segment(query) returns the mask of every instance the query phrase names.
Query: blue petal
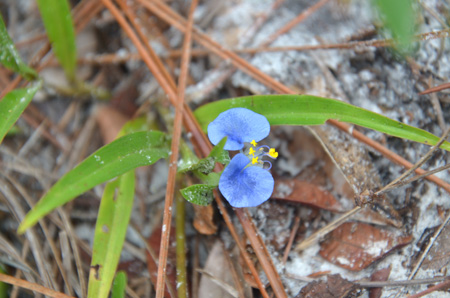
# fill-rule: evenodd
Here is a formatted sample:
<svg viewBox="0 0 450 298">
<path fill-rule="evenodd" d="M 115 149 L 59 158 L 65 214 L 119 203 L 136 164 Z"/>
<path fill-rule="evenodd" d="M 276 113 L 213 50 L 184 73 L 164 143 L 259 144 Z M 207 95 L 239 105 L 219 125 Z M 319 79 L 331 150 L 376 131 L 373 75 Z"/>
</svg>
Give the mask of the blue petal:
<svg viewBox="0 0 450 298">
<path fill-rule="evenodd" d="M 250 142 L 254 140 L 258 142 L 268 136 L 270 129 L 270 125 L 268 121 L 264 116 L 254 112 L 245 108 L 234 108 L 223 112 L 213 121 L 208 126 L 208 136 L 211 142 L 216 146 L 226 135 L 227 141 L 224 147 L 225 150 L 241 150 L 244 146 L 244 142 Z"/>
<path fill-rule="evenodd" d="M 270 198 L 274 188 L 274 180 L 270 172 L 259 167 L 255 166 L 245 167 L 251 162 L 246 155 L 240 153 L 235 156 L 224 170 L 219 181 L 219 190 L 232 207 L 253 207 L 261 204 Z"/>
</svg>

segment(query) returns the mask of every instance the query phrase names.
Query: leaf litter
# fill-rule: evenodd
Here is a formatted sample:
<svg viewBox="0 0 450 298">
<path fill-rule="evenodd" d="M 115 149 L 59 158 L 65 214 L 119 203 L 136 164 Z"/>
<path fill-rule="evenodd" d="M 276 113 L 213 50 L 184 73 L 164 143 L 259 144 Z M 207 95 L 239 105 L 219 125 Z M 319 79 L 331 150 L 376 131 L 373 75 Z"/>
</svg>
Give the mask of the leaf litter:
<svg viewBox="0 0 450 298">
<path fill-rule="evenodd" d="M 287 244 L 295 216 L 300 216 L 300 225 L 294 240 L 294 245 L 341 215 L 335 211 L 350 210 L 354 205 L 354 198 L 365 190 L 375 190 L 399 176 L 403 170 L 380 155 L 327 125 L 314 132 L 322 134 L 321 141 L 326 140 L 326 151 L 302 128 L 278 127 L 267 142 L 279 148 L 281 158 L 274 165 L 273 171 L 279 185 L 276 194 L 289 202 L 273 200 L 259 207 L 250 210 L 260 235 L 264 240 L 290 297 L 306 294 L 316 298 L 320 292 L 334 293 L 334 297 L 344 297 L 350 293 L 365 296 L 368 291 L 355 287 L 354 281 L 370 278 L 377 270 L 392 266 L 387 280 L 406 280 L 421 251 L 431 240 L 426 241 L 420 248 L 418 242 L 427 229 L 438 229 L 450 207 L 449 195 L 430 182 L 422 181 L 388 193 L 384 201 L 375 201 L 348 222 L 337 228 L 324 239 L 301 252 L 291 251 L 285 266 L 281 261 L 282 252 Z M 246 58 L 254 65 L 278 80 L 299 92 L 346 99 L 351 103 L 437 134 L 442 133 L 438 124 L 436 113 L 427 96 L 419 96 L 418 92 L 428 88 L 427 79 L 432 75 L 436 84 L 446 82 L 450 76 L 447 44 L 438 39 L 419 43 L 414 63 L 404 60 L 388 49 L 372 47 L 323 51 L 260 53 Z M 197 17 L 216 40 L 232 48 L 245 44 L 255 48 L 267 37 L 310 6 L 312 1 L 284 1 L 278 10 L 270 11 L 274 1 L 243 0 L 238 2 L 226 3 L 218 10 L 212 10 L 212 1 L 207 1 L 199 7 Z M 364 1 L 330 1 L 303 22 L 275 40 L 272 46 L 336 43 L 368 36 L 383 38 L 375 32 L 373 11 L 369 3 Z M 236 72 L 230 79 L 210 88 L 212 95 L 202 91 L 202 98 L 229 97 L 251 93 L 266 94 L 272 91 L 241 72 Z M 428 278 L 444 274 L 448 268 L 448 229 L 445 228 L 430 250 L 415 278 Z M 95 33 L 108 42 L 96 45 L 98 53 L 115 51 L 123 57 L 123 51 L 135 52 L 128 40 L 116 35 L 113 39 L 110 34 L 117 31 L 107 12 L 97 19 Z M 161 208 L 161 192 L 164 188 L 167 167 L 161 162 L 153 168 L 152 190 L 143 186 L 138 189 L 149 196 L 138 195 L 142 206 L 156 214 Z M 362 130 L 371 138 L 387 145 L 391 150 L 414 162 L 429 149 L 425 146 L 385 136 L 377 132 Z M 212 85 L 209 73 L 214 74 L 213 68 L 223 69 L 223 63 L 215 57 L 198 58 L 192 62 L 192 76 L 196 82 L 189 90 L 203 90 Z M 118 67 L 106 64 L 99 67 L 99 80 L 112 89 L 130 73 L 142 72 L 142 64 L 131 60 Z M 148 23 L 157 24 L 149 35 L 156 38 L 161 54 L 181 44 L 182 36 L 145 14 Z M 136 80 L 127 82 L 129 88 L 137 89 L 137 93 L 124 100 L 134 104 L 134 98 L 146 99 L 152 96 L 152 104 L 158 105 L 157 97 L 162 98 L 150 76 L 146 74 Z M 70 104 L 66 98 L 47 99 L 39 106 L 55 124 Z M 78 105 L 72 124 L 63 133 L 56 131 L 62 139 L 67 133 L 73 141 L 80 132 L 80 127 L 87 113 Z M 40 139 L 32 153 L 25 157 L 35 166 L 42 168 L 39 152 L 54 152 L 50 156 L 56 156 L 58 152 Z M 420 33 L 442 29 L 435 17 L 423 9 L 419 26 Z M 136 210 L 134 220 L 140 224 L 145 235 L 160 230 L 151 217 Z M 255 36 L 246 40 L 241 39 L 257 18 L 269 11 L 269 17 L 256 32 Z M 204 230 L 195 225 L 187 234 L 205 233 L 215 230 L 214 216 L 209 209 L 205 213 L 209 227 Z M 450 10 L 447 4 L 431 0 L 421 2 L 444 17 Z M 434 168 L 445 164 L 448 158 L 440 151 L 428 162 L 427 167 Z M 4 142 L 15 153 L 26 140 L 19 136 Z M 311 283 L 289 278 L 289 274 L 304 277 L 319 276 L 326 271 L 329 275 Z M 439 93 L 444 116 L 449 113 L 448 93 Z M 91 204 L 78 202 L 73 205 L 75 213 L 86 212 Z M 326 260 L 323 255 L 333 244 L 340 253 Z M 392 297 L 399 289 L 389 287 L 382 290 L 382 297 Z M 403 294 L 419 292 L 427 286 L 407 286 Z M 100 145 L 97 134 L 93 134 L 88 151 Z M 233 242 L 225 231 L 219 234 L 227 246 L 232 246 Z M 377 236 L 376 241 L 363 237 L 349 239 L 358 233 Z M 35 179 L 22 175 L 21 182 L 35 186 Z M 191 94 L 192 103 L 201 104 L 202 100 Z M 349 245 L 359 253 L 344 254 Z M 63 163 L 59 163 L 57 171 L 68 171 Z M 340 206 L 330 211 L 323 207 L 330 204 Z M 440 179 L 449 180 L 448 173 L 439 173 Z M 323 65 L 331 73 L 334 83 L 324 72 Z M 60 75 L 54 73 L 47 80 L 57 80 Z M 37 199 L 41 189 L 34 187 L 33 192 Z M 204 265 L 208 253 L 204 252 L 200 264 Z M 129 235 L 129 241 L 142 246 L 136 239 Z M 11 160 L 10 156 L 2 152 L 2 160 Z M 443 292 L 436 292 L 429 297 L 442 297 Z M 96 199 L 94 192 L 83 196 Z M 87 77 L 91 76 L 95 68 L 90 67 Z M 26 12 L 37 19 L 31 8 Z M 27 136 L 29 128 L 21 122 Z M 27 18 L 27 27 L 34 18 Z M 159 241 L 155 241 L 154 248 L 159 247 Z M 323 62 L 322 68 L 316 60 Z M 152 222 L 145 227 L 146 220 Z"/>
</svg>

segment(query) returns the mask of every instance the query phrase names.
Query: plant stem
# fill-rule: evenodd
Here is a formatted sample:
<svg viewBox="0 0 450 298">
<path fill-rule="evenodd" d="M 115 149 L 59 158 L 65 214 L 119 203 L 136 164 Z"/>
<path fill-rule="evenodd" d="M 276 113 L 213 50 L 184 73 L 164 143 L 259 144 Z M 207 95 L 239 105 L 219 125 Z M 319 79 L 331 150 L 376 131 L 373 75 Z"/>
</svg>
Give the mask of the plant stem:
<svg viewBox="0 0 450 298">
<path fill-rule="evenodd" d="M 177 279 L 177 290 L 178 298 L 187 298 L 187 289 L 186 266 L 186 251 L 185 228 L 185 200 L 179 193 L 176 197 L 176 257 Z"/>
</svg>

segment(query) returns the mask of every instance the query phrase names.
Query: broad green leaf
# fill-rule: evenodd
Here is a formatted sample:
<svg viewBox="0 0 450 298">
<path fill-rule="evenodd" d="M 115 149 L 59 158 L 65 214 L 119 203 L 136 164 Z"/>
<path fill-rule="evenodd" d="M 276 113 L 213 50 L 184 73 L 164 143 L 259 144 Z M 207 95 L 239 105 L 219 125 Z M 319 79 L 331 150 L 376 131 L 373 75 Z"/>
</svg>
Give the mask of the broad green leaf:
<svg viewBox="0 0 450 298">
<path fill-rule="evenodd" d="M 41 87 L 41 83 L 40 83 L 28 88 L 16 89 L 6 94 L 4 98 L 0 102 L 0 143 L 2 142 L 5 136 L 14 124 L 19 118 L 25 109 L 31 101 L 37 91 Z"/>
<path fill-rule="evenodd" d="M 413 8 L 413 4 L 411 0 L 374 0 L 380 12 L 385 27 L 391 32 L 393 37 L 397 42 L 399 46 L 400 52 L 407 53 L 411 48 L 410 44 L 414 36 L 415 20 L 415 12 Z"/>
<path fill-rule="evenodd" d="M 88 290 L 88 297 L 97 298 L 108 297 L 119 260 L 133 206 L 134 196 L 135 178 L 134 171 L 129 171 L 119 177 L 114 181 L 107 184 L 104 191 L 101 202 L 95 230 L 93 249 Z"/>
<path fill-rule="evenodd" d="M 213 200 L 214 198 L 212 190 L 217 186 L 206 185 L 204 184 L 196 184 L 198 185 L 193 185 L 186 188 L 180 190 L 181 193 L 184 198 L 188 201 L 194 204 L 205 206 L 209 205 Z"/>
<path fill-rule="evenodd" d="M 167 158 L 170 149 L 164 133 L 153 131 L 148 132 L 138 132 L 124 136 L 101 148 L 87 158 L 76 167 L 63 176 L 44 196 L 27 215 L 19 227 L 18 232 L 22 233 L 27 229 L 32 226 L 40 219 L 54 209 L 68 202 L 77 196 L 83 193 L 97 185 L 107 181 L 140 166 L 150 165 L 162 158 Z"/>
<path fill-rule="evenodd" d="M 243 97 L 217 101 L 203 106 L 198 109 L 194 113 L 202 128 L 206 131 L 207 125 L 217 117 L 222 112 L 231 108 L 240 107 L 244 107 L 266 116 L 271 125 L 317 125 L 324 124 L 327 120 L 332 119 L 355 124 L 394 136 L 430 145 L 436 144 L 440 138 L 428 132 L 388 118 L 378 114 L 346 103 L 338 100 L 319 97 L 308 95 L 262 95 L 256 96 Z M 444 142 L 440 147 L 450 152 L 450 142 Z"/>
<path fill-rule="evenodd" d="M 116 275 L 116 276 L 113 283 L 112 292 L 111 298 L 126 298 L 125 294 L 127 283 L 127 277 L 126 272 L 122 271 L 119 271 Z"/>
<path fill-rule="evenodd" d="M 30 80 L 36 79 L 38 75 L 35 70 L 27 66 L 22 60 L 13 42 L 8 33 L 4 22 L 0 13 L 0 63 L 9 69 L 22 75 L 25 79 Z"/>
<path fill-rule="evenodd" d="M 64 70 L 67 77 L 71 82 L 75 82 L 76 54 L 75 33 L 71 14 L 69 4 L 67 0 L 37 0 L 38 5 L 47 34 L 52 46 L 53 52 Z"/>
</svg>

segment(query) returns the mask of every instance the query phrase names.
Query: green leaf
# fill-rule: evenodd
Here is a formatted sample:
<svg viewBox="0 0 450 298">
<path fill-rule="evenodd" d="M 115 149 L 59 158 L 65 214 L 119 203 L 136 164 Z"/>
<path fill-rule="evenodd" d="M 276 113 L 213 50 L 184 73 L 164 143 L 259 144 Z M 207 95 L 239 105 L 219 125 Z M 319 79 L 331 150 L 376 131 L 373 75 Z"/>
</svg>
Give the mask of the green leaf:
<svg viewBox="0 0 450 298">
<path fill-rule="evenodd" d="M 206 131 L 207 125 L 217 117 L 222 112 L 231 108 L 238 107 L 244 107 L 266 116 L 271 125 L 317 125 L 324 124 L 328 119 L 333 119 L 358 125 L 385 133 L 393 136 L 410 140 L 430 145 L 436 144 L 440 138 L 428 132 L 388 118 L 378 114 L 346 103 L 338 100 L 318 97 L 309 95 L 262 95 L 256 96 L 243 97 L 217 101 L 203 106 L 198 109 L 194 113 L 202 128 Z M 450 142 L 444 142 L 440 147 L 450 152 Z"/>
<path fill-rule="evenodd" d="M 31 101 L 37 91 L 41 86 L 41 82 L 31 87 L 20 89 L 16 89 L 6 94 L 4 98 L 0 102 L 0 143 L 2 142 L 5 136 L 14 124 L 19 118 L 25 109 Z"/>
<path fill-rule="evenodd" d="M 162 158 L 167 158 L 169 150 L 170 150 L 164 133 L 153 131 L 148 132 L 138 132 L 124 136 L 99 149 L 76 167 L 63 176 L 44 196 L 27 215 L 19 227 L 18 232 L 22 233 L 27 229 L 32 226 L 40 219 L 54 209 L 68 202 L 77 196 L 100 184 L 140 166 L 150 165 Z"/>
<path fill-rule="evenodd" d="M 180 190 L 181 193 L 184 198 L 188 201 L 194 204 L 205 206 L 209 205 L 213 200 L 214 198 L 212 190 L 217 186 L 206 185 L 204 184 L 196 184 L 198 185 L 193 185 L 186 188 Z"/>
<path fill-rule="evenodd" d="M 71 14 L 69 4 L 67 0 L 37 0 L 38 5 L 46 31 L 56 57 L 63 68 L 69 81 L 74 82 L 75 80 L 76 54 L 75 33 Z"/>
<path fill-rule="evenodd" d="M 223 172 L 218 173 L 214 172 L 211 172 L 203 178 L 203 182 L 211 186 L 217 187 L 219 183 L 220 177 L 222 173 Z"/>
<path fill-rule="evenodd" d="M 184 173 L 190 171 L 195 171 L 200 174 L 208 174 L 212 172 L 215 166 L 215 163 L 218 162 L 224 164 L 229 164 L 230 160 L 228 151 L 224 150 L 223 148 L 226 142 L 227 137 L 224 137 L 211 151 L 208 157 L 199 160 L 192 151 L 187 145 L 181 146 L 182 159 L 180 162 L 178 170 L 179 173 Z"/>
<path fill-rule="evenodd" d="M 181 142 L 180 145 L 181 160 L 179 161 L 177 173 L 184 173 L 196 169 L 198 166 L 199 159 L 191 149 L 185 142 Z"/>
<path fill-rule="evenodd" d="M 5 24 L 0 13 L 0 63 L 12 71 L 17 72 L 27 80 L 35 80 L 38 76 L 35 70 L 27 66 L 22 60 L 14 44 L 7 31 Z"/>
<path fill-rule="evenodd" d="M 218 162 L 224 164 L 228 164 L 230 161 L 230 159 L 228 151 L 223 149 L 226 143 L 227 139 L 227 137 L 224 137 L 217 145 L 213 147 L 213 148 L 208 156 L 214 158 L 215 162 Z"/>
<path fill-rule="evenodd" d="M 6 283 L 0 281 L 0 298 L 5 298 L 9 297 L 9 291 L 10 285 Z M 5 269 L 3 264 L 1 262 L 0 264 L 0 273 L 3 274 L 7 274 L 6 270 Z"/>
<path fill-rule="evenodd" d="M 132 210 L 134 198 L 135 178 L 134 171 L 129 171 L 119 177 L 114 181 L 107 184 L 104 191 L 101 202 L 95 230 L 93 249 L 88 290 L 88 297 L 99 298 L 108 297 L 113 280 L 119 260 Z"/>
<path fill-rule="evenodd" d="M 111 298 L 126 298 L 125 294 L 127 283 L 127 277 L 126 272 L 122 271 L 119 271 L 116 275 L 113 285 Z"/>
<path fill-rule="evenodd" d="M 405 53 L 409 52 L 412 48 L 410 44 L 413 39 L 415 26 L 415 12 L 411 0 L 374 0 L 379 10 L 385 27 L 392 33 L 392 37 L 397 41 L 400 51 L 401 52 Z"/>
</svg>

